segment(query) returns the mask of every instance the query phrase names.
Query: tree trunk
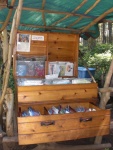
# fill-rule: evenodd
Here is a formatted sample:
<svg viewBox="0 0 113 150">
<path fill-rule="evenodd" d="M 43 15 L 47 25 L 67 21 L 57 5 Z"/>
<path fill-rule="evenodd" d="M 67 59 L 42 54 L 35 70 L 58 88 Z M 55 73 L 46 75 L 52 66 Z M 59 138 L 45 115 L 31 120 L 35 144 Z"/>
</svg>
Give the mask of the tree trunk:
<svg viewBox="0 0 113 150">
<path fill-rule="evenodd" d="M 13 117 L 14 109 L 13 111 L 14 105 L 14 97 L 13 93 L 11 89 L 7 89 L 7 94 L 5 96 L 6 101 L 5 99 L 5 101 L 7 109 L 6 116 L 6 132 L 7 136 L 13 136 L 14 134 L 14 130 Z"/>
<path fill-rule="evenodd" d="M 112 23 L 109 22 L 108 24 L 109 36 L 109 42 L 111 45 L 112 41 Z"/>
<path fill-rule="evenodd" d="M 3 63 L 5 63 L 8 57 L 8 39 L 7 30 L 5 28 L 2 33 L 3 35 L 3 42 L 2 40 L 3 44 Z"/>
<path fill-rule="evenodd" d="M 96 44 L 96 40 L 92 38 L 89 38 L 88 41 L 88 49 L 91 50 L 94 48 L 95 48 Z"/>
<path fill-rule="evenodd" d="M 101 96 L 100 105 L 98 106 L 102 109 L 105 109 L 107 103 L 110 97 L 110 92 L 105 92 L 107 93 L 102 93 Z M 106 77 L 105 84 L 104 83 L 104 88 L 108 88 L 110 84 L 111 79 L 113 72 L 113 59 L 112 59 L 108 73 Z M 95 142 L 95 144 L 100 144 L 102 140 L 102 136 L 98 137 L 96 137 Z"/>
<path fill-rule="evenodd" d="M 88 46 L 88 41 L 83 39 L 83 46 L 86 47 Z"/>
<path fill-rule="evenodd" d="M 10 69 L 11 65 L 12 55 L 13 49 L 15 44 L 17 31 L 20 19 L 21 13 L 23 2 L 23 0 L 19 0 L 18 6 L 16 12 L 15 10 L 15 14 L 14 16 L 11 30 L 9 43 L 8 52 L 8 59 L 6 68 L 5 72 L 6 70 L 5 82 L 3 88 L 2 94 L 0 98 L 0 106 L 2 109 L 2 107 L 4 100 L 4 99 L 6 92 L 8 84 Z M 0 110 L 0 112 L 0 119 L 3 117 L 1 117 L 2 115 Z M 1 123 L 1 119 L 0 121 Z"/>
<path fill-rule="evenodd" d="M 3 32 L 2 31 L 3 37 L 3 42 L 2 40 L 3 46 L 3 63 L 6 64 L 8 57 L 8 48 L 9 44 L 8 43 L 8 38 L 7 31 L 5 28 Z M 5 80 L 6 72 L 3 73 L 3 77 L 2 90 L 4 87 Z"/>
<path fill-rule="evenodd" d="M 106 43 L 106 39 L 105 32 L 105 23 L 103 23 L 103 43 L 102 41 L 103 44 Z"/>
</svg>

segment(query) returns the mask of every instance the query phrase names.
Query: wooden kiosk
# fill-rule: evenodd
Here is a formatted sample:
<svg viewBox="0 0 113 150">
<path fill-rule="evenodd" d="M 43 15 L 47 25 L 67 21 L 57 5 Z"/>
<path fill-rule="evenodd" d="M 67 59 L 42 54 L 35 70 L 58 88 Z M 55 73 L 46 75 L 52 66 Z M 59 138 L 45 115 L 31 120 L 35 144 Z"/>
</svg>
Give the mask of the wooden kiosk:
<svg viewBox="0 0 113 150">
<path fill-rule="evenodd" d="M 63 76 L 62 78 L 78 78 L 78 55 L 79 39 L 79 35 L 72 34 L 54 33 L 40 33 L 23 31 L 18 31 L 17 35 L 26 34 L 30 35 L 30 48 L 28 52 L 24 51 L 24 47 L 20 52 L 16 46 L 14 53 L 14 74 L 17 91 L 18 111 L 18 116 L 17 120 L 18 124 L 18 140 L 20 145 L 43 143 L 62 141 L 99 136 L 109 134 L 110 126 L 110 110 L 102 110 L 96 106 L 97 101 L 98 97 L 98 89 L 97 84 L 93 82 L 89 83 L 67 84 L 50 84 L 23 86 L 17 84 L 18 80 L 23 79 L 29 79 L 31 78 L 35 80 L 38 79 L 44 79 L 46 74 L 48 76 L 49 64 L 51 62 L 69 62 L 73 63 L 73 76 Z M 18 60 L 18 56 L 29 58 L 34 57 L 45 57 L 44 73 L 41 77 L 37 75 L 33 76 L 28 74 L 24 76 L 18 76 L 17 73 Z M 82 106 L 82 107 L 90 109 L 94 109 L 96 111 L 80 112 L 72 111 L 72 113 L 66 114 L 55 114 L 49 115 L 48 110 L 53 106 L 57 107 L 59 105 L 64 108 L 68 106 L 74 110 L 78 107 Z M 21 113 L 29 108 L 30 106 L 35 110 L 40 112 L 40 116 L 31 116 L 23 117 Z"/>
</svg>

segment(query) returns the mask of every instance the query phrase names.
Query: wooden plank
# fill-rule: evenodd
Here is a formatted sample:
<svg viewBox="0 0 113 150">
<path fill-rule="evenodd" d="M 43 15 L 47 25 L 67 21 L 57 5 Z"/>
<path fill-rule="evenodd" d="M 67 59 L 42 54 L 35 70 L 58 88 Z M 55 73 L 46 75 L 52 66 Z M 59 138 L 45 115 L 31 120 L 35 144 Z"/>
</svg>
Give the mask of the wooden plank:
<svg viewBox="0 0 113 150">
<path fill-rule="evenodd" d="M 44 12 L 42 12 L 42 16 L 44 25 L 46 26 L 46 22 Z M 44 10 L 45 5 L 46 1 L 47 0 L 43 0 L 42 3 L 42 9 Z"/>
<path fill-rule="evenodd" d="M 57 120 L 64 120 L 64 118 L 69 118 L 73 119 L 76 118 L 74 119 L 80 118 L 93 117 L 100 116 L 104 116 L 102 115 L 106 116 L 110 116 L 110 110 L 105 110 L 107 111 L 103 110 L 99 110 L 99 111 L 86 112 L 82 112 L 69 114 L 65 114 L 61 115 L 63 114 L 58 115 L 60 114 L 56 115 L 44 115 L 29 117 L 18 117 L 18 123 L 29 123 L 27 122 L 31 123 L 34 122 L 43 121 L 54 120 L 52 121 Z M 110 122 L 109 123 L 110 125 Z"/>
<path fill-rule="evenodd" d="M 27 102 L 32 102 L 49 101 L 47 100 L 51 101 L 58 100 L 56 101 L 62 100 L 66 100 L 78 98 L 93 98 L 95 97 L 96 99 L 97 95 L 97 90 L 93 89 L 79 89 L 77 90 L 66 90 L 50 91 L 42 91 L 26 92 L 22 92 L 18 93 L 18 102 L 24 103 Z"/>
<path fill-rule="evenodd" d="M 75 41 L 69 41 L 71 42 L 65 41 L 50 41 L 48 46 L 49 48 L 53 48 L 54 51 L 54 48 L 60 47 L 61 48 L 70 48 L 71 46 L 70 52 L 72 48 L 73 49 L 74 44 L 75 46 Z M 73 51 L 72 50 L 72 52 L 73 52 Z"/>
<path fill-rule="evenodd" d="M 97 87 L 97 83 L 92 83 L 88 84 L 74 84 L 60 85 L 51 85 L 37 86 L 18 86 L 17 88 L 18 92 L 24 92 L 22 91 L 26 92 L 29 91 L 27 92 L 34 91 L 40 91 L 47 90 L 48 91 L 57 90 L 55 91 L 60 90 L 72 90 L 76 89 L 74 90 L 79 89 L 94 89 L 98 90 Z"/>
<path fill-rule="evenodd" d="M 32 46 L 41 47 L 46 47 L 47 45 L 47 41 L 42 41 L 32 40 L 31 43 L 31 49 L 32 47 Z"/>
<path fill-rule="evenodd" d="M 59 41 L 63 41 L 67 42 L 65 41 L 69 42 L 72 41 L 70 42 L 75 41 L 78 39 L 79 35 L 78 34 L 74 35 L 76 34 L 65 34 L 61 33 L 63 34 L 59 33 L 48 33 L 48 42 L 53 41 L 57 41 L 55 42 Z M 76 44 L 78 44 L 77 42 Z"/>
<path fill-rule="evenodd" d="M 52 143 L 49 143 L 45 144 L 40 144 L 35 148 L 32 150 L 46 150 L 44 149 L 49 150 L 61 150 L 59 149 L 68 150 L 96 150 L 96 149 L 100 150 L 101 149 L 102 150 L 112 147 L 111 143 L 97 144 L 82 145 L 70 145 L 64 144 Z"/>
<path fill-rule="evenodd" d="M 89 117 L 89 119 L 91 118 L 92 120 L 84 122 L 85 121 L 81 122 L 80 119 L 81 118 L 76 119 L 66 118 L 68 119 L 49 121 L 51 120 L 38 122 L 28 123 L 30 122 L 26 123 L 22 123 L 18 124 L 18 134 L 32 134 L 48 132 L 50 133 L 51 132 L 62 131 L 78 129 L 80 130 L 83 129 L 87 129 L 87 128 L 89 129 L 93 127 L 106 126 L 104 125 L 108 126 L 107 125 L 109 126 L 109 122 L 110 118 L 109 116 L 96 116 L 92 117 Z M 49 125 L 46 124 L 51 124 Z M 86 119 L 85 117 L 84 119 Z"/>
<path fill-rule="evenodd" d="M 10 137 L 6 136 L 4 137 L 3 138 L 3 142 L 2 140 L 3 143 L 12 142 L 18 142 L 18 138 L 19 137 L 15 136 Z"/>
<path fill-rule="evenodd" d="M 61 11 L 62 12 L 57 11 L 44 9 L 43 11 L 43 9 L 31 8 L 23 7 L 22 10 L 27 10 L 31 11 L 42 12 L 56 14 L 68 15 L 75 16 L 82 16 L 86 18 L 92 18 L 92 17 L 87 15 L 74 13 L 70 12 L 66 12 L 65 10 L 65 12 Z"/>
<path fill-rule="evenodd" d="M 73 58 L 74 54 L 71 50 L 74 48 L 71 49 L 67 47 L 68 48 L 64 48 L 58 47 L 56 49 L 56 46 L 53 50 L 53 48 L 49 48 L 48 53 L 48 61 L 72 61 L 70 62 L 75 61 L 77 62 L 77 60 L 75 60 L 74 56 Z"/>
<path fill-rule="evenodd" d="M 32 51 L 29 53 L 35 56 L 46 56 L 47 51 L 46 48 L 47 47 L 38 47 L 33 45 L 31 48 Z"/>
<path fill-rule="evenodd" d="M 46 106 L 47 105 L 51 105 L 51 106 L 55 105 L 56 107 L 56 105 L 67 104 L 67 105 L 71 103 L 74 103 L 72 104 L 76 103 L 80 104 L 81 103 L 89 103 L 89 102 L 95 105 L 99 104 L 98 103 L 98 99 L 96 98 L 84 98 L 86 99 L 82 98 L 81 99 L 79 98 L 74 98 L 76 99 L 63 100 L 55 101 L 51 101 L 37 102 L 32 102 L 32 107 L 33 107 L 37 106 L 37 103 L 39 108 L 40 105 Z M 23 109 L 23 106 L 30 107 L 28 106 L 31 105 L 31 103 L 26 103 L 28 102 L 24 103 L 20 103 L 19 101 L 18 106 L 19 107 L 21 107 L 21 105 Z"/>
<path fill-rule="evenodd" d="M 35 144 L 40 143 L 55 142 L 60 141 L 73 140 L 83 138 L 85 138 L 97 136 L 109 134 L 109 130 L 108 126 L 103 126 L 99 127 L 91 128 L 90 130 L 88 129 L 75 130 L 63 131 L 55 132 L 47 133 L 35 134 L 23 135 L 19 135 L 18 140 L 19 138 L 19 145 Z"/>
<path fill-rule="evenodd" d="M 48 36 L 48 60 L 51 61 L 74 61 L 78 62 L 78 34 L 77 36 L 72 34 L 73 35 L 69 34 L 60 34 L 56 33 L 58 34 L 49 33 Z"/>
</svg>

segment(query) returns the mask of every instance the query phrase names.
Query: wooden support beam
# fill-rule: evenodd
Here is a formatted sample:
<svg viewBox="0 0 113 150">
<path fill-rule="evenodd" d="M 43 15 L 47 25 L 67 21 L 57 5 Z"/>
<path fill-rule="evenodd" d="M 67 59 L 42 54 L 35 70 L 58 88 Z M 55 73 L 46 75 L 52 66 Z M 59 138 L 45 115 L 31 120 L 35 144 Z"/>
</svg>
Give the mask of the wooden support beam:
<svg viewBox="0 0 113 150">
<path fill-rule="evenodd" d="M 10 39 L 9 44 L 8 59 L 6 68 L 5 72 L 6 70 L 6 74 L 5 81 L 1 97 L 0 98 L 0 120 L 2 117 L 2 105 L 4 101 L 4 99 L 6 92 L 8 84 L 10 71 L 12 56 L 13 49 L 15 44 L 16 39 L 16 35 L 20 19 L 22 6 L 23 4 L 23 0 L 19 0 L 19 5 L 18 3 L 17 11 L 16 11 L 13 19 L 12 30 L 11 28 Z M 1 119 L 0 121 L 1 123 Z"/>
<path fill-rule="evenodd" d="M 72 16 L 70 15 L 66 15 L 66 16 L 52 24 L 51 26 L 54 26 L 60 22 Z M 81 4 L 72 11 L 72 13 L 74 13 L 84 5 L 87 1 L 88 0 L 84 0 Z"/>
<path fill-rule="evenodd" d="M 111 144 L 109 143 L 104 144 L 92 145 L 80 145 L 76 146 L 70 145 L 65 145 L 53 143 L 48 143 L 50 144 L 40 144 L 35 148 L 32 150 L 46 150 L 44 149 L 49 150 L 58 150 L 62 149 L 67 150 L 93 150 L 109 148 L 111 147 Z"/>
<path fill-rule="evenodd" d="M 113 8 L 112 8 L 108 10 L 98 17 L 93 21 L 89 24 L 87 25 L 89 26 L 87 26 L 83 29 L 81 33 L 86 32 L 89 28 L 97 23 L 104 18 L 104 17 L 113 12 Z"/>
<path fill-rule="evenodd" d="M 42 28 L 50 30 L 51 33 L 51 30 L 55 30 L 68 31 L 74 33 L 80 33 L 82 31 L 80 29 L 66 28 L 57 27 L 49 26 L 44 26 L 32 25 L 20 24 L 20 26 L 26 26 L 32 28 Z M 93 32 L 93 31 L 92 30 L 92 32 Z"/>
<path fill-rule="evenodd" d="M 85 15 L 89 13 L 94 7 L 95 9 L 95 7 L 100 1 L 101 0 L 97 0 L 88 10 L 84 13 Z M 82 16 L 79 18 L 74 22 L 67 27 L 72 27 L 73 26 L 79 22 L 83 19 L 83 16 Z"/>
<path fill-rule="evenodd" d="M 47 10 L 39 9 L 31 8 L 23 7 L 22 10 L 25 10 L 37 12 L 41 12 L 42 14 L 42 12 L 47 13 L 58 14 L 62 15 L 60 14 L 64 15 L 77 16 L 83 16 L 85 18 L 93 18 L 93 16 L 87 16 L 89 15 L 75 13 L 65 12 L 62 11 L 62 12 L 51 10 Z"/>
<path fill-rule="evenodd" d="M 108 89 L 110 84 L 111 79 L 113 72 L 113 59 L 112 59 L 109 70 L 107 74 L 104 86 L 105 89 Z M 105 98 L 106 96 L 107 93 L 108 95 L 107 96 L 111 95 L 110 94 L 110 91 L 109 91 L 105 93 L 102 93 L 100 104 L 100 108 L 105 109 L 105 106 L 108 101 L 109 100 Z"/>
<path fill-rule="evenodd" d="M 107 93 L 102 93 L 101 96 L 101 98 L 99 106 L 101 109 L 105 109 L 107 103 L 110 97 L 110 92 L 105 92 Z M 113 59 L 112 59 L 109 69 L 108 73 L 107 74 L 104 86 L 104 88 L 108 88 L 110 84 L 111 79 L 113 72 Z M 98 136 L 100 137 L 96 137 L 95 142 L 95 144 L 100 144 L 102 140 L 102 136 Z M 109 12 L 113 11 L 113 7 L 110 11 L 109 9 Z M 108 14 L 108 11 L 107 12 Z"/>
<path fill-rule="evenodd" d="M 8 55 L 8 36 L 7 29 L 5 28 L 2 33 L 3 37 L 3 42 L 2 40 L 3 46 L 3 63 L 5 63 L 7 59 Z"/>
<path fill-rule="evenodd" d="M 3 49 L 3 63 L 6 65 L 7 60 L 8 56 L 8 47 L 9 49 L 8 45 L 9 47 L 8 43 L 9 45 L 8 40 L 8 36 L 7 29 L 5 28 L 2 33 L 2 37 Z M 5 81 L 6 72 L 4 71 L 3 77 L 3 81 L 2 88 L 3 89 Z"/>
<path fill-rule="evenodd" d="M 14 148 L 14 149 L 17 148 L 18 144 L 18 137 L 17 136 L 13 137 L 9 137 L 5 136 L 5 138 L 4 136 L 2 140 L 3 150 L 10 150 Z"/>
<path fill-rule="evenodd" d="M 3 141 L 1 142 L 5 143 L 14 142 L 18 142 L 18 137 L 16 136 L 11 137 L 5 136 L 3 137 Z"/>
<path fill-rule="evenodd" d="M 42 13 L 42 17 L 44 24 L 45 27 L 46 25 L 45 15 L 43 11 Z M 43 0 L 42 3 L 42 9 L 44 10 L 45 5 L 46 1 L 47 0 Z"/>
<path fill-rule="evenodd" d="M 75 33 L 79 33 L 80 31 L 80 29 L 76 29 L 68 28 L 54 27 L 50 26 L 34 26 L 30 25 L 33 27 L 40 28 L 44 28 L 50 30 L 48 29 L 53 30 L 55 30 L 68 31 Z M 29 27 L 31 26 L 29 25 L 28 25 Z M 21 23 L 21 25 L 22 25 L 22 24 Z"/>
<path fill-rule="evenodd" d="M 0 105 L 2 105 L 6 91 L 8 83 L 9 77 L 10 67 L 11 65 L 12 53 L 14 46 L 16 38 L 16 35 L 20 19 L 21 12 L 23 1 L 24 0 L 20 0 L 19 3 L 18 8 L 17 6 L 17 11 L 15 13 L 13 20 L 12 29 L 11 30 L 10 37 L 9 46 L 8 61 L 6 69 L 6 76 L 4 88 L 2 94 L 0 101 Z"/>
<path fill-rule="evenodd" d="M 13 9 L 10 9 L 8 13 L 7 17 L 2 26 L 0 29 L 0 32 L 2 32 L 6 27 L 7 26 L 13 11 Z M 12 8 L 13 7 L 15 3 L 15 0 L 12 0 L 11 3 Z"/>
<path fill-rule="evenodd" d="M 96 2 L 84 13 L 87 14 L 94 8 L 96 7 L 94 6 L 98 6 L 97 5 L 100 1 L 101 0 L 96 0 Z"/>
<path fill-rule="evenodd" d="M 13 92 L 9 87 L 7 90 L 7 94 L 5 96 L 5 103 L 7 108 L 6 117 L 6 130 L 7 136 L 14 136 L 14 127 L 13 118 L 13 114 L 14 110 L 13 112 L 14 104 L 14 96 Z"/>
<path fill-rule="evenodd" d="M 76 33 L 79 34 L 84 27 L 80 28 L 81 29 L 67 28 L 56 27 L 50 26 L 44 26 L 34 25 L 30 24 L 32 25 L 28 24 L 30 25 L 26 24 L 20 24 L 20 26 L 23 26 L 31 28 L 35 28 L 39 29 L 40 28 L 44 28 L 50 30 L 51 33 L 51 30 L 55 30 L 68 31 L 71 33 L 75 33 L 74 34 Z M 86 32 L 95 33 L 95 31 L 94 30 L 90 31 L 92 30 Z M 12 24 L 10 21 L 8 24 Z M 1 21 L 0 23 L 2 23 Z M 38 30 L 37 29 L 37 31 L 38 31 Z M 34 30 L 34 32 L 35 32 L 35 31 Z"/>
<path fill-rule="evenodd" d="M 99 144 L 85 145 L 80 145 L 76 146 L 70 145 L 65 145 L 53 143 L 49 143 L 45 144 L 38 144 L 38 146 L 31 150 L 46 150 L 44 149 L 49 150 L 57 150 L 61 149 L 70 150 L 92 150 L 96 149 L 94 150 L 99 149 L 97 150 L 102 149 L 109 148 L 111 147 L 111 143 Z M 14 136 L 16 137 L 9 137 L 5 136 L 7 137 L 3 137 L 3 147 L 5 146 L 6 148 L 7 143 L 13 143 L 11 142 L 15 143 L 18 142 L 18 137 Z M 5 148 L 4 150 L 6 150 Z"/>
<path fill-rule="evenodd" d="M 105 87 L 107 88 L 99 88 L 99 90 L 98 91 L 102 93 L 109 92 L 113 92 L 113 87 L 107 87 L 109 88 Z"/>
</svg>

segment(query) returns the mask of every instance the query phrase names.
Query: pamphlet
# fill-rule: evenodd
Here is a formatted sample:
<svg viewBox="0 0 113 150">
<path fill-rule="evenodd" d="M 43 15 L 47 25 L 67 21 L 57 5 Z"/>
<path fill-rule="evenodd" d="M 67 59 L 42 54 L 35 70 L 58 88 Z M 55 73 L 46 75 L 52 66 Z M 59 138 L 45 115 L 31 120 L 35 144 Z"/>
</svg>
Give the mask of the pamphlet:
<svg viewBox="0 0 113 150">
<path fill-rule="evenodd" d="M 58 76 L 73 76 L 74 64 L 70 62 L 63 62 L 59 61 L 61 62 L 49 62 L 49 75 L 54 74 L 58 74 Z"/>
<path fill-rule="evenodd" d="M 30 52 L 30 43 L 31 35 L 27 34 L 19 34 L 18 32 L 17 37 L 17 51 L 24 52 Z"/>
<path fill-rule="evenodd" d="M 73 70 L 74 64 L 69 62 L 66 64 L 65 76 L 73 76 Z"/>
</svg>

